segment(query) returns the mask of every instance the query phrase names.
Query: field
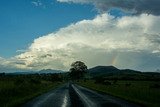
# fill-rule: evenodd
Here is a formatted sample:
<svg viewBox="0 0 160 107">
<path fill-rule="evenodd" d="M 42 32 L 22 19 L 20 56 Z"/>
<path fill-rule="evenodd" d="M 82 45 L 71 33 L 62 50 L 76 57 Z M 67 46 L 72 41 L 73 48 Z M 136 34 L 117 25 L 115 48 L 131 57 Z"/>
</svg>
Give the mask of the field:
<svg viewBox="0 0 160 107">
<path fill-rule="evenodd" d="M 40 75 L 36 74 L 38 75 L 14 75 L 0 76 L 0 107 L 15 107 L 19 106 L 29 100 L 41 94 L 59 86 L 59 85 L 63 83 L 59 75 Z"/>
<path fill-rule="evenodd" d="M 143 106 L 152 107 L 160 107 L 160 81 L 139 81 L 121 80 L 108 80 L 103 83 L 98 82 L 93 80 L 89 80 L 85 81 L 81 81 L 77 83 L 85 87 L 101 92 L 105 93 L 122 98 L 127 100 L 133 102 L 137 103 Z"/>
</svg>

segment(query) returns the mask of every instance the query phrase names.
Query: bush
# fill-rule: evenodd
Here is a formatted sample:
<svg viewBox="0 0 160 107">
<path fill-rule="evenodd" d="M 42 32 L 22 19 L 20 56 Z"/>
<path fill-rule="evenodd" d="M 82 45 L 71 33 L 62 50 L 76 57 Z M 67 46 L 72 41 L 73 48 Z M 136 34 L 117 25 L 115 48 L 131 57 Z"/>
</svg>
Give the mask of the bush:
<svg viewBox="0 0 160 107">
<path fill-rule="evenodd" d="M 103 84 L 106 85 L 112 85 L 111 82 L 107 81 L 104 81 Z"/>
<path fill-rule="evenodd" d="M 160 85 L 155 83 L 156 84 L 150 85 L 150 88 L 160 88 Z"/>
<path fill-rule="evenodd" d="M 126 87 L 130 87 L 131 85 L 131 83 L 126 83 L 125 85 Z"/>
<path fill-rule="evenodd" d="M 103 84 L 105 80 L 105 79 L 100 77 L 96 77 L 95 80 L 95 82 L 93 83 L 98 84 L 96 83 Z"/>
<path fill-rule="evenodd" d="M 30 81 L 28 82 L 35 84 L 41 84 L 41 81 L 37 79 L 32 79 L 34 78 L 30 79 Z"/>
</svg>

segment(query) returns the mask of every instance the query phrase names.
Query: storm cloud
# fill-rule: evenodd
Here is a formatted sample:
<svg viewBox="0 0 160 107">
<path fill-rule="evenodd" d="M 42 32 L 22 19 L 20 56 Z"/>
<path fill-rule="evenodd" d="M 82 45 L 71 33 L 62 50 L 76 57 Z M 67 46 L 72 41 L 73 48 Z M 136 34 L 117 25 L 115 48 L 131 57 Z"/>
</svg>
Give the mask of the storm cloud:
<svg viewBox="0 0 160 107">
<path fill-rule="evenodd" d="M 160 0 L 58 0 L 56 1 L 63 2 L 67 2 L 87 4 L 91 4 L 95 5 L 96 8 L 101 12 L 105 12 L 109 10 L 110 9 L 114 8 L 118 8 L 124 11 L 134 14 L 141 14 L 143 13 L 156 15 L 160 15 Z"/>
<path fill-rule="evenodd" d="M 120 68 L 129 68 L 141 70 L 149 70 L 158 69 L 160 61 L 160 44 L 159 40 L 160 34 L 159 27 L 160 29 L 160 17 L 158 16 L 144 14 L 137 16 L 127 16 L 120 18 L 116 18 L 106 13 L 105 14 L 97 15 L 94 19 L 90 20 L 83 20 L 72 24 L 66 27 L 59 29 L 59 31 L 51 33 L 52 34 L 45 35 L 34 40 L 30 47 L 23 53 L 14 57 L 11 64 L 15 61 L 18 62 L 14 66 L 21 68 L 31 69 L 35 69 L 37 70 L 50 68 L 51 69 L 59 69 L 68 70 L 72 62 L 78 60 L 84 61 L 88 67 L 92 67 L 98 65 L 113 65 Z"/>
</svg>

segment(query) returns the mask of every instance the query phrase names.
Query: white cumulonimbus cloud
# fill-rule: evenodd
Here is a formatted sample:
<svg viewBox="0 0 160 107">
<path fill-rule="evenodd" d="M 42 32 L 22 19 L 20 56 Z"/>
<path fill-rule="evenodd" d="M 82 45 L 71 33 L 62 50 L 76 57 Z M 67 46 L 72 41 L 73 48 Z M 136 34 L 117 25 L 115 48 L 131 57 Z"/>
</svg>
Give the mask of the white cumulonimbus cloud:
<svg viewBox="0 0 160 107">
<path fill-rule="evenodd" d="M 92 20 L 83 20 L 60 29 L 59 31 L 37 38 L 25 52 L 10 59 L 10 61 L 5 61 L 9 64 L 17 68 L 38 70 L 43 69 L 57 69 L 68 70 L 72 62 L 78 60 L 84 61 L 88 67 L 92 67 L 98 65 L 113 65 L 120 68 L 129 68 L 143 70 L 151 70 L 155 69 L 159 67 L 160 60 L 159 55 L 160 57 L 160 17 L 151 15 L 144 14 L 137 16 L 127 16 L 120 18 L 116 18 L 110 15 L 106 14 L 101 14 L 96 17 Z"/>
<path fill-rule="evenodd" d="M 126 11 L 131 12 L 135 14 L 148 13 L 146 14 L 160 15 L 160 0 L 58 0 L 56 1 L 63 2 L 67 2 L 78 3 L 87 4 L 91 4 L 95 5 L 96 8 L 101 11 L 107 11 L 112 8 L 118 8 Z"/>
</svg>

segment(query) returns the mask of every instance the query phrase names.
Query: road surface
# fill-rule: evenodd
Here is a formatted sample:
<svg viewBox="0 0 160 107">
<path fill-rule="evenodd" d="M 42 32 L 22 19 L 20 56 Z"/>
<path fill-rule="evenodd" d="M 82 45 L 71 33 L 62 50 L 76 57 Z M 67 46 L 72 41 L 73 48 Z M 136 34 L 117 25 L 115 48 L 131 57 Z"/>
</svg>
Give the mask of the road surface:
<svg viewBox="0 0 160 107">
<path fill-rule="evenodd" d="M 68 83 L 54 90 L 42 95 L 23 105 L 22 107 L 139 107 L 141 106 L 131 103 L 130 103 L 126 101 L 119 98 L 114 97 L 109 95 L 105 95 L 98 93 L 94 91 L 80 86 L 75 84 Z"/>
</svg>

